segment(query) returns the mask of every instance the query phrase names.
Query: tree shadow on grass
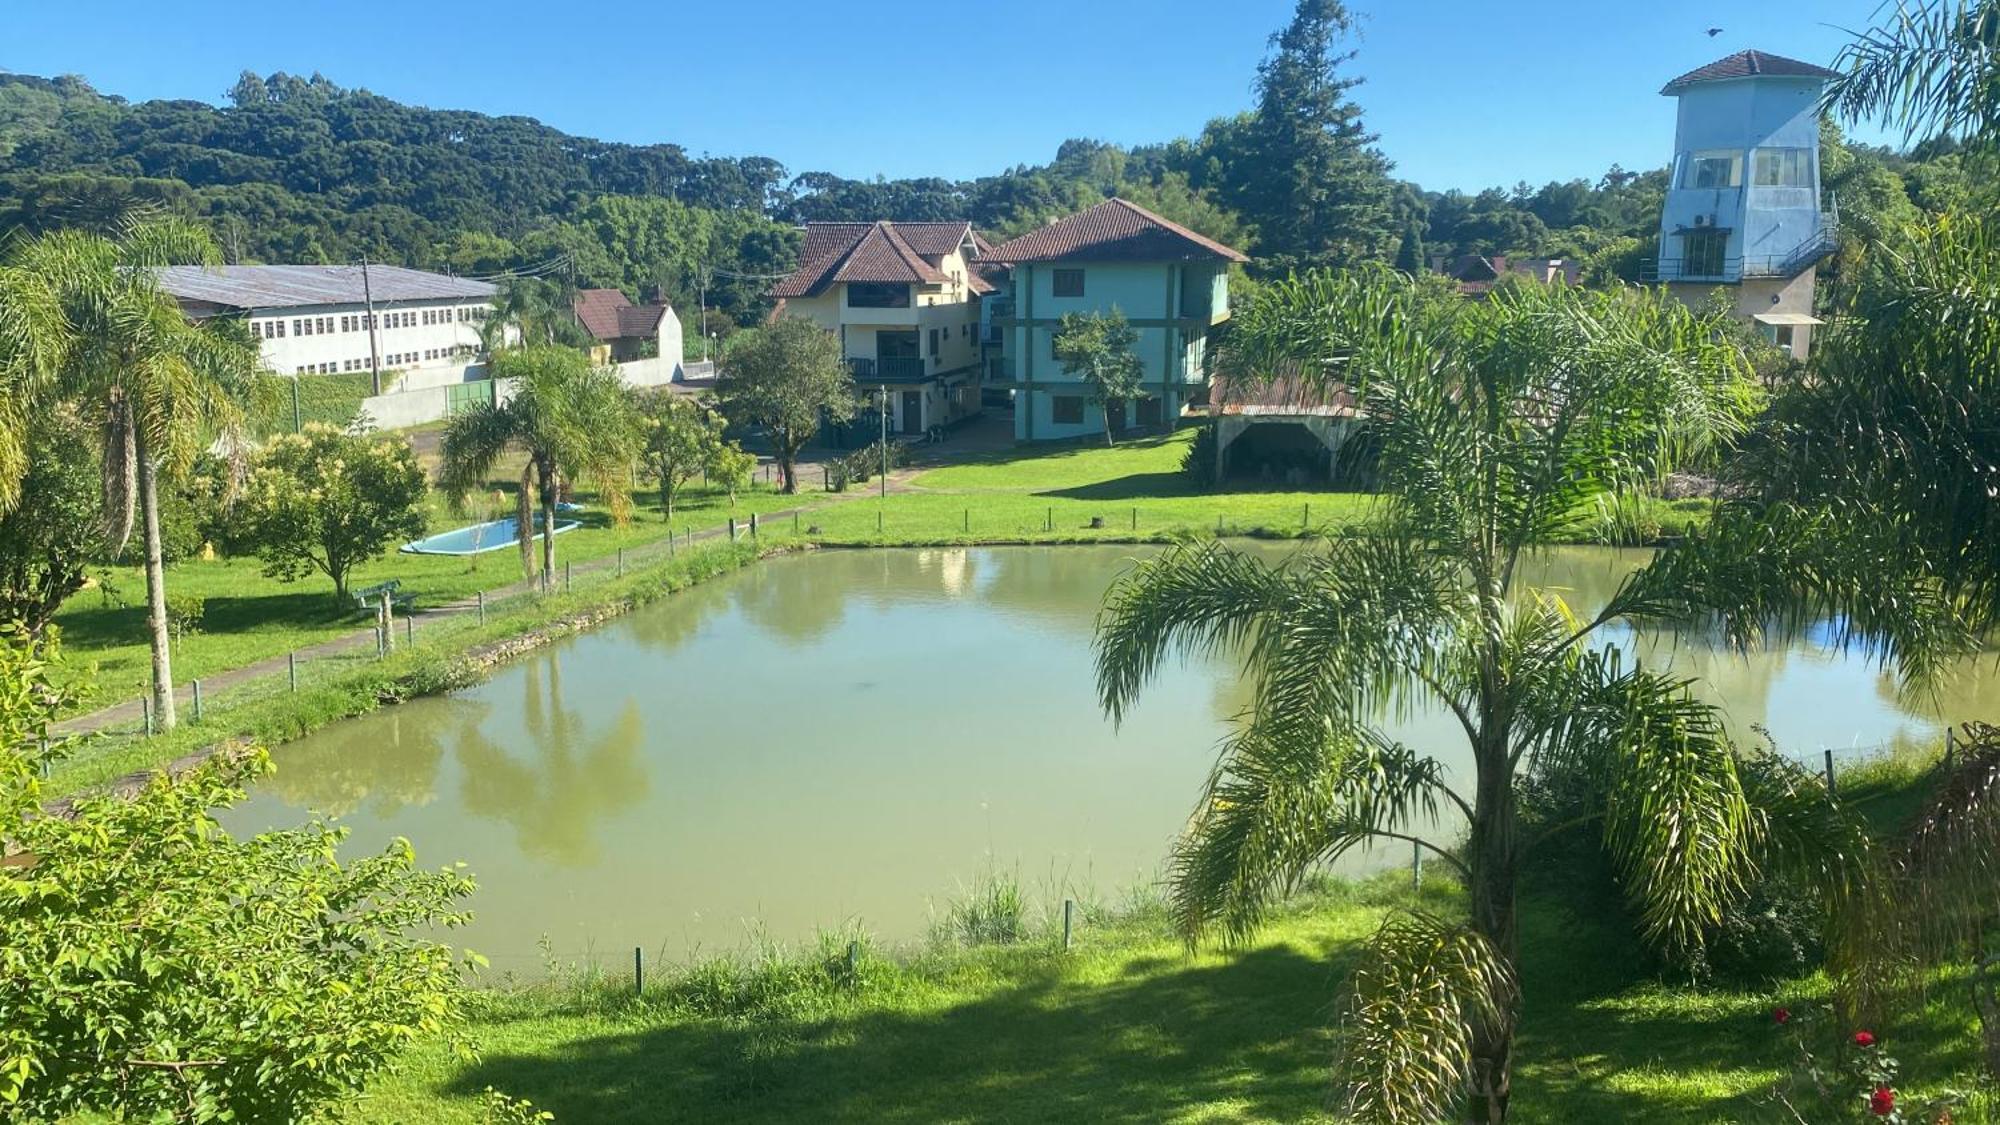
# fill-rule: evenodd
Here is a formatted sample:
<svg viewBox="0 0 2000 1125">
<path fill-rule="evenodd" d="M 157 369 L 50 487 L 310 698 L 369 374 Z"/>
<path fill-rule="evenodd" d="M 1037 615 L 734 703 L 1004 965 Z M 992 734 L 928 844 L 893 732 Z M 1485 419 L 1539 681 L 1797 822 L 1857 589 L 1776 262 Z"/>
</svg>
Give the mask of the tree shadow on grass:
<svg viewBox="0 0 2000 1125">
<path fill-rule="evenodd" d="M 1132 966 L 1113 983 L 1068 983 L 1059 964 L 1044 964 L 1007 992 L 933 1012 L 866 1011 L 824 1019 L 697 1020 L 588 1039 L 545 1054 L 489 1056 L 454 1080 L 452 1092 L 468 1096 L 490 1085 L 527 1098 L 564 1121 L 619 1122 L 702 1120 L 924 1122 L 981 1120 L 1155 1122 L 1195 1105 L 1230 1104 L 1237 1120 L 1298 1120 L 1318 1113 L 1325 1100 L 1330 1000 L 1351 967 L 1349 948 L 1329 959 L 1269 946 L 1216 963 Z"/>
<path fill-rule="evenodd" d="M 1037 491 L 1034 495 L 1090 501 L 1104 501 L 1145 498 L 1212 496 L 1212 492 L 1202 487 L 1181 472 L 1159 472 L 1134 474 L 1077 486 Z"/>
</svg>

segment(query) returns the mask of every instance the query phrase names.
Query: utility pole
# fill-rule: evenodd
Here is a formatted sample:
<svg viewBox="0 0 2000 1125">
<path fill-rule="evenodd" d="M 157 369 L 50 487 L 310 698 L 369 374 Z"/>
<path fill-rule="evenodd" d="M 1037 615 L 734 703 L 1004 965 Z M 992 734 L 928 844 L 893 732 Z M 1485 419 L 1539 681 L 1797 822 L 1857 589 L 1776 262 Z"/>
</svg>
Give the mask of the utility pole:
<svg viewBox="0 0 2000 1125">
<path fill-rule="evenodd" d="M 370 284 L 369 265 L 367 257 L 363 256 L 361 260 L 362 277 L 364 286 L 364 300 L 370 347 L 370 367 L 372 378 L 372 394 L 381 395 L 380 356 L 377 329 L 377 317 L 372 301 L 372 289 Z"/>
</svg>

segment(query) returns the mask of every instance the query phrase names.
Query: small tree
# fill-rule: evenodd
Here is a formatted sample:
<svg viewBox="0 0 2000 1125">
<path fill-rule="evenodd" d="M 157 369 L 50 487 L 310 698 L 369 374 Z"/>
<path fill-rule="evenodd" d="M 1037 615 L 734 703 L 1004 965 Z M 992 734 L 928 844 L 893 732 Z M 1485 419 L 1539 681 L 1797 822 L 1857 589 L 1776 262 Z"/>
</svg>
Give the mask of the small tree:
<svg viewBox="0 0 2000 1125">
<path fill-rule="evenodd" d="M 1108 408 L 1112 401 L 1122 402 L 1140 396 L 1142 369 L 1136 350 L 1138 335 L 1116 307 L 1109 314 L 1089 313 L 1067 313 L 1062 316 L 1053 343 L 1054 356 L 1068 375 L 1081 379 L 1088 389 L 1088 400 L 1099 405 L 1105 419 L 1106 445 L 1114 444 Z"/>
<path fill-rule="evenodd" d="M 675 502 L 683 486 L 702 472 L 710 472 L 725 447 L 734 447 L 723 438 L 724 420 L 695 401 L 667 390 L 637 396 L 644 440 L 643 459 L 646 474 L 657 479 L 663 514 L 671 521 Z"/>
<path fill-rule="evenodd" d="M 731 506 L 735 504 L 738 491 L 749 486 L 757 463 L 756 456 L 742 449 L 734 443 L 726 443 L 715 450 L 707 469 L 711 481 L 727 489 Z"/>
<path fill-rule="evenodd" d="M 56 407 L 35 424 L 28 443 L 28 470 L 20 479 L 20 503 L 0 518 L 0 623 L 17 623 L 32 634 L 39 634 L 65 600 L 84 585 L 86 563 L 104 547 L 99 517 L 102 485 L 89 430 L 72 411 Z"/>
<path fill-rule="evenodd" d="M 270 769 L 262 751 L 217 757 L 176 777 L 159 772 L 136 794 L 80 798 L 66 816 L 45 815 L 39 775 L 46 752 L 38 748 L 60 697 L 49 676 L 46 656 L 11 633 L 0 637 L 0 839 L 33 862 L 0 867 L 0 1098 L 9 1120 L 314 1121 L 384 1070 L 408 1042 L 455 1029 L 461 1017 L 461 965 L 449 944 L 411 936 L 429 927 L 459 925 L 471 881 L 457 872 L 419 872 L 405 840 L 352 862 L 338 858 L 343 832 L 323 824 L 241 838 L 222 829 L 210 811 L 242 799 L 244 784 Z"/>
<path fill-rule="evenodd" d="M 257 458 L 240 507 L 244 538 L 264 562 L 266 575 L 292 582 L 317 571 L 333 579 L 336 598 L 345 598 L 351 568 L 380 555 L 393 544 L 423 535 L 426 521 L 420 509 L 427 483 L 411 449 L 404 442 L 342 431 L 315 422 L 298 434 L 277 437 Z"/>
<path fill-rule="evenodd" d="M 798 454 L 816 433 L 822 419 L 841 423 L 853 415 L 855 407 L 855 389 L 841 355 L 838 338 L 807 320 L 787 318 L 743 334 L 731 349 L 717 382 L 725 414 L 741 422 L 762 426 L 768 433 L 781 466 L 784 492 L 797 492 L 795 465 Z"/>
</svg>

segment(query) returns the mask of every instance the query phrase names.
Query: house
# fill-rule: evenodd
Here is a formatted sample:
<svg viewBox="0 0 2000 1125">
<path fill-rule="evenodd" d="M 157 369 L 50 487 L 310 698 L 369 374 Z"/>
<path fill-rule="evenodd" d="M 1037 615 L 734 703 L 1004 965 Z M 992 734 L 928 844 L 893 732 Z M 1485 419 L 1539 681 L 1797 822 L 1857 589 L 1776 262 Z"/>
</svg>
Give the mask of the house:
<svg viewBox="0 0 2000 1125">
<path fill-rule="evenodd" d="M 662 303 L 634 305 L 620 289 L 584 289 L 577 292 L 571 305 L 579 323 L 596 343 L 591 350 L 593 362 L 601 365 L 659 359 L 670 381 L 679 381 L 682 373 L 683 339 L 680 319 L 669 305 Z"/>
<path fill-rule="evenodd" d="M 158 271 L 161 288 L 175 298 L 190 317 L 232 316 L 242 318 L 259 341 L 264 365 L 280 374 L 307 375 L 400 370 L 431 385 L 480 377 L 467 371 L 481 360 L 481 326 L 491 313 L 495 285 L 429 272 L 384 265 L 234 265 L 164 267 Z"/>
<path fill-rule="evenodd" d="M 807 224 L 798 268 L 768 291 L 778 301 L 772 316 L 802 317 L 836 334 L 858 388 L 885 396 L 892 426 L 899 433 L 919 433 L 975 415 L 981 406 L 981 300 L 993 287 L 972 261 L 987 245 L 966 222 L 816 222 Z"/>
<path fill-rule="evenodd" d="M 1203 382 L 1203 364 L 1209 333 L 1229 317 L 1227 269 L 1247 256 L 1123 199 L 1114 198 L 979 254 L 979 262 L 1006 266 L 1005 293 L 989 301 L 1000 352 L 994 364 L 994 380 L 1012 390 L 1017 441 L 1064 438 L 1141 426 L 1171 426 L 1188 398 Z M 1119 309 L 1137 331 L 1143 396 L 1130 403 L 1112 403 L 1107 410 L 1090 403 L 1081 381 L 1066 375 L 1053 356 L 1053 339 L 1063 313 L 1105 313 Z"/>
<path fill-rule="evenodd" d="M 1545 284 L 1559 279 L 1568 284 L 1578 284 L 1582 265 L 1573 259 L 1551 258 L 1512 258 L 1502 255 L 1464 254 L 1455 259 L 1448 259 L 1441 255 L 1432 260 L 1432 269 L 1455 279 L 1460 294 L 1474 297 L 1486 294 L 1503 276 L 1512 275 L 1526 277 Z"/>
<path fill-rule="evenodd" d="M 1661 221 L 1659 255 L 1647 275 L 1689 303 L 1698 303 L 1719 287 L 1731 290 L 1738 316 L 1759 326 L 1767 338 L 1804 360 L 1810 346 L 1817 264 L 1837 249 L 1837 215 L 1820 205 L 1819 103 L 1827 81 L 1838 74 L 1822 66 L 1748 49 L 1673 78 L 1660 93 L 1678 99 L 1675 157 Z"/>
</svg>

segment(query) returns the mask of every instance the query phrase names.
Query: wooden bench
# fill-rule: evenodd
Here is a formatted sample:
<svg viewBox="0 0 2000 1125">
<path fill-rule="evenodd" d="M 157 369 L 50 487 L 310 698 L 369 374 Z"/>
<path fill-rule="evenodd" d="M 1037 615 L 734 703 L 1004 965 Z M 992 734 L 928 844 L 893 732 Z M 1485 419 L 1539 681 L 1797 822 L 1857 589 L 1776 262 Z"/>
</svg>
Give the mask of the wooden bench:
<svg viewBox="0 0 2000 1125">
<path fill-rule="evenodd" d="M 356 603 L 356 612 L 379 613 L 384 595 L 388 596 L 393 608 L 397 610 L 408 610 L 414 606 L 415 594 L 400 592 L 400 581 L 394 579 L 350 591 Z"/>
</svg>

